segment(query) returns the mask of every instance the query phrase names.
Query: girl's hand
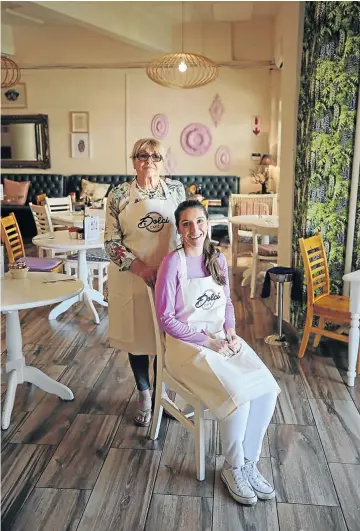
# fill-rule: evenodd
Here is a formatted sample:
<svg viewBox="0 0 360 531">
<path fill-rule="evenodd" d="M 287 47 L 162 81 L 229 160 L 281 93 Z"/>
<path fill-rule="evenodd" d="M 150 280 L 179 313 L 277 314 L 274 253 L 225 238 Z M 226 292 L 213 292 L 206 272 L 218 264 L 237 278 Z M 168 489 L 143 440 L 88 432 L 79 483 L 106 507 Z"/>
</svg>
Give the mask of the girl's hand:
<svg viewBox="0 0 360 531">
<path fill-rule="evenodd" d="M 237 353 L 240 349 L 240 342 L 235 330 L 231 328 L 227 330 L 226 334 L 226 338 L 228 342 L 228 344 L 233 353 Z"/>
<path fill-rule="evenodd" d="M 221 354 L 226 358 L 231 357 L 234 353 L 231 349 L 227 340 L 225 339 L 217 339 L 213 336 L 212 338 L 208 333 L 208 338 L 204 344 L 204 346 Z"/>
</svg>

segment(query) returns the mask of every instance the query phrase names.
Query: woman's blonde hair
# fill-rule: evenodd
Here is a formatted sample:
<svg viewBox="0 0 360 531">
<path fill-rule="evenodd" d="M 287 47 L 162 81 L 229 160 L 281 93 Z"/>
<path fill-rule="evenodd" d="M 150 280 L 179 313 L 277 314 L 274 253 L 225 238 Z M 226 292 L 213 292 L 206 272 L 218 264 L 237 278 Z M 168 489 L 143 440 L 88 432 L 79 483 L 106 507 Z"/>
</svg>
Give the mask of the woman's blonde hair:
<svg viewBox="0 0 360 531">
<path fill-rule="evenodd" d="M 159 141 L 153 138 L 142 138 L 135 142 L 130 157 L 131 159 L 135 159 L 137 154 L 146 150 L 147 149 L 151 149 L 159 153 L 161 153 L 161 145 Z"/>
</svg>

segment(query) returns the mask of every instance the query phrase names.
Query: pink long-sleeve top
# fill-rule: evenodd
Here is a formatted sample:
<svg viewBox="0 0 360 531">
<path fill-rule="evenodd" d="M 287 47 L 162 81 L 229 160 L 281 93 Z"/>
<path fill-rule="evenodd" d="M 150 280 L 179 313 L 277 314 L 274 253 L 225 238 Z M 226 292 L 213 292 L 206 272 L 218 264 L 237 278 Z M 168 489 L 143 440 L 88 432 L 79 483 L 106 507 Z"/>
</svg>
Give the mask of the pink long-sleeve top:
<svg viewBox="0 0 360 531">
<path fill-rule="evenodd" d="M 180 259 L 178 253 L 175 251 L 164 258 L 158 270 L 155 292 L 155 303 L 157 316 L 160 328 L 168 334 L 178 339 L 200 345 L 204 344 L 208 336 L 204 333 L 195 331 L 191 327 L 177 319 L 177 316 L 184 307 L 184 303 L 181 289 L 179 276 L 180 266 Z M 235 321 L 234 308 L 231 300 L 227 264 L 225 256 L 220 252 L 218 259 L 221 269 L 226 277 L 226 283 L 224 286 L 224 291 L 226 298 L 225 323 L 224 325 L 225 331 L 231 328 L 235 328 Z M 209 275 L 205 269 L 203 256 L 196 257 L 186 256 L 187 274 L 189 279 L 205 277 Z"/>
</svg>

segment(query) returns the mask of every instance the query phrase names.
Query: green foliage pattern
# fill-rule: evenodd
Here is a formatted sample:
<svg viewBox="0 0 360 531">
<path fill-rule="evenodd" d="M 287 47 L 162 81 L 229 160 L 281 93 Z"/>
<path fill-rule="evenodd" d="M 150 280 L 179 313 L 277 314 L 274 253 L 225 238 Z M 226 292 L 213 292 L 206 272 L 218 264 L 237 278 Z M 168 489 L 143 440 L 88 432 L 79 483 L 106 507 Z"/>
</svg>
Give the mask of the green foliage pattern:
<svg viewBox="0 0 360 531">
<path fill-rule="evenodd" d="M 303 268 L 298 239 L 321 232 L 325 245 L 329 265 L 332 293 L 340 293 L 342 288 L 342 276 L 344 272 L 345 251 L 355 130 L 357 100 L 360 77 L 360 2 L 319 1 L 305 3 L 305 13 L 297 135 L 297 148 L 295 178 L 293 243 L 293 265 L 303 273 Z M 356 232 L 354 245 L 353 268 L 360 268 L 360 189 L 359 185 L 357 211 Z M 292 303 L 292 322 L 297 329 L 303 328 L 305 303 Z"/>
</svg>

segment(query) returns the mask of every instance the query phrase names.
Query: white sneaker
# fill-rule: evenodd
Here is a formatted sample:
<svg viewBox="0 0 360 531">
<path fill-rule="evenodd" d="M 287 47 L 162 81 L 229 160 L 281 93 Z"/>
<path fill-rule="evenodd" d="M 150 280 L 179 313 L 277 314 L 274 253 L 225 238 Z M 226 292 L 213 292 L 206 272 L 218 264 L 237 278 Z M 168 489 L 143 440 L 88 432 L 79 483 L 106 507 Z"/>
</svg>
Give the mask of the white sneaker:
<svg viewBox="0 0 360 531">
<path fill-rule="evenodd" d="M 249 505 L 254 505 L 257 501 L 257 497 L 247 478 L 247 476 L 244 470 L 244 467 L 232 468 L 233 467 L 226 469 L 223 467 L 221 474 L 221 478 L 227 487 L 231 496 L 238 502 L 242 504 Z"/>
<path fill-rule="evenodd" d="M 259 471 L 255 462 L 253 461 L 247 461 L 244 466 L 244 470 L 246 474 L 248 480 L 254 491 L 259 499 L 263 500 L 267 500 L 275 498 L 275 490 L 273 486 L 263 477 Z"/>
</svg>

